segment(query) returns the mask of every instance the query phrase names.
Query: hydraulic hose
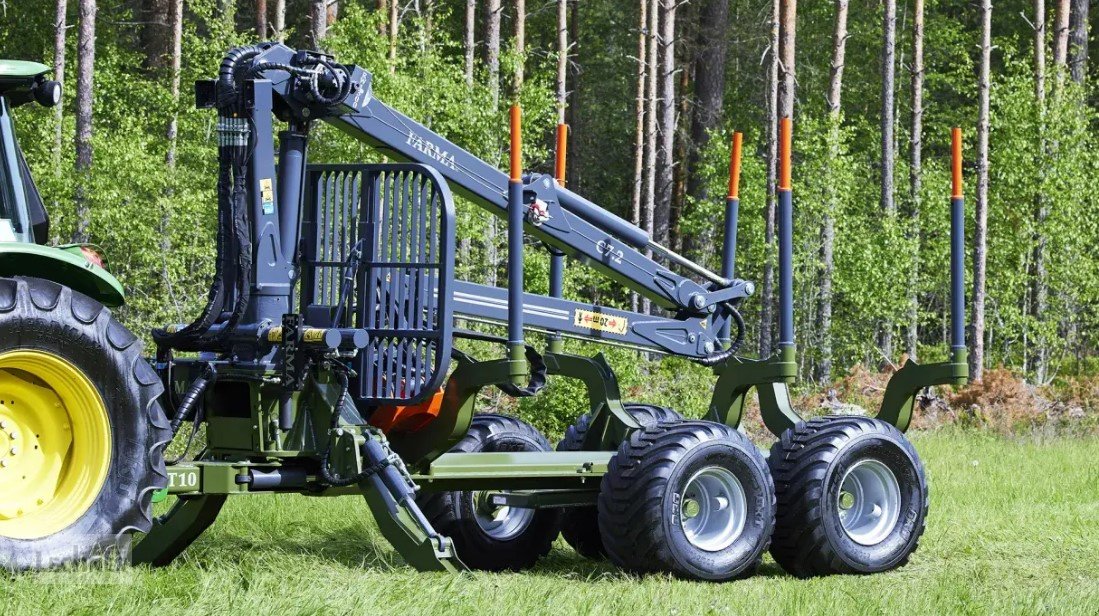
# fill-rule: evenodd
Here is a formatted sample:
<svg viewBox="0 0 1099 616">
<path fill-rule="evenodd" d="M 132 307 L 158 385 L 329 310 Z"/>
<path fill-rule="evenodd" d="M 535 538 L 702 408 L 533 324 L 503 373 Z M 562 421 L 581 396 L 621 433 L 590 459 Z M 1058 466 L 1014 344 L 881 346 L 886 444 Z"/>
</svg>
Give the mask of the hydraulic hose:
<svg viewBox="0 0 1099 616">
<path fill-rule="evenodd" d="M 717 365 L 735 355 L 742 345 L 744 341 L 746 330 L 746 326 L 742 316 L 736 308 L 728 303 L 721 304 L 727 309 L 737 328 L 737 337 L 732 342 L 728 348 L 719 352 L 700 358 L 694 360 L 695 362 L 707 367 L 711 367 Z"/>
</svg>

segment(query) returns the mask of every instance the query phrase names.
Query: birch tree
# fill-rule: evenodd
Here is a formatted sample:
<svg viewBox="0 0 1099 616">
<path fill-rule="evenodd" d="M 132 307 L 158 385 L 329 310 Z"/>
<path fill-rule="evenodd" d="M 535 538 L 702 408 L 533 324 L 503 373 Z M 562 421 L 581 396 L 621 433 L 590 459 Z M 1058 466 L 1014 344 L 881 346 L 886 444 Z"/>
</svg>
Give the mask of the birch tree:
<svg viewBox="0 0 1099 616">
<path fill-rule="evenodd" d="M 985 319 L 987 247 L 987 235 L 989 168 L 990 68 L 992 47 L 991 32 L 992 6 L 991 0 L 981 0 L 981 32 L 979 78 L 979 104 L 977 162 L 978 179 L 974 239 L 972 315 L 972 351 L 970 355 L 970 373 L 973 380 L 981 380 L 985 353 Z"/>
<path fill-rule="evenodd" d="M 880 203 L 882 212 L 889 218 L 895 215 L 894 173 L 895 162 L 894 153 L 895 91 L 896 6 L 896 0 L 884 0 L 882 55 L 881 115 L 880 120 L 881 146 Z M 892 323 L 887 319 L 880 324 L 879 344 L 880 350 L 885 359 L 891 363 L 893 352 L 893 338 Z"/>
<path fill-rule="evenodd" d="M 65 80 L 66 58 L 67 8 L 67 0 L 57 0 L 56 4 L 54 24 L 55 28 L 53 70 L 54 79 L 63 84 Z M 63 143 L 63 118 L 64 98 L 62 96 L 54 108 L 55 129 L 54 134 L 54 141 L 52 153 L 53 157 L 53 167 L 55 175 L 61 175 L 61 162 Z"/>
<path fill-rule="evenodd" d="M 96 0 L 79 0 L 79 13 L 77 57 L 76 133 L 75 138 L 76 159 L 75 163 L 76 179 L 75 201 L 76 209 L 76 228 L 73 240 L 76 244 L 89 241 L 90 218 L 88 205 L 89 177 L 93 162 L 93 150 L 92 139 L 93 133 L 94 75 L 97 7 Z"/>
<path fill-rule="evenodd" d="M 911 68 L 911 116 L 909 158 L 909 183 L 910 225 L 909 229 L 911 252 L 910 274 L 908 288 L 908 304 L 906 350 L 910 360 L 916 361 L 917 357 L 919 334 L 919 304 L 918 283 L 921 244 L 920 221 L 922 201 L 922 154 L 924 82 L 924 29 L 925 13 L 924 0 L 914 0 L 913 9 L 913 56 Z"/>
</svg>

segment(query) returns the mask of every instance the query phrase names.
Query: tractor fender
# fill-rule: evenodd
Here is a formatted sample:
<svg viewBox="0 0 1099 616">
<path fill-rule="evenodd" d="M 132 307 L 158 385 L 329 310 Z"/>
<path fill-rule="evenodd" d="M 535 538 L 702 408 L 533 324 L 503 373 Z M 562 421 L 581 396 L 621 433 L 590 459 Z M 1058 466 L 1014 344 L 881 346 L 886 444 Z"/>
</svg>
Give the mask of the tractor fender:
<svg viewBox="0 0 1099 616">
<path fill-rule="evenodd" d="M 109 307 L 121 306 L 125 300 L 123 286 L 112 274 L 91 262 L 80 253 L 79 246 L 65 247 L 53 247 L 21 242 L 0 242 L 0 277 L 28 276 L 48 280 L 75 290 Z"/>
</svg>

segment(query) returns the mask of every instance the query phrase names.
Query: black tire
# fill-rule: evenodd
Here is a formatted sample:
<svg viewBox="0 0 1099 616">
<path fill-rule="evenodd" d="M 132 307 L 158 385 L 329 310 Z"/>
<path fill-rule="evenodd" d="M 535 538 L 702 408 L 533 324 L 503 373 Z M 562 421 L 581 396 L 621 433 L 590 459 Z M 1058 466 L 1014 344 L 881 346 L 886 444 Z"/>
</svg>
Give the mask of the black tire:
<svg viewBox="0 0 1099 616">
<path fill-rule="evenodd" d="M 600 530 L 608 556 L 617 565 L 635 573 L 667 572 L 683 578 L 710 581 L 726 581 L 754 573 L 770 541 L 775 519 L 775 505 L 773 485 L 763 454 L 741 433 L 725 425 L 707 421 L 663 422 L 634 432 L 612 459 L 602 483 L 598 502 Z M 725 542 L 705 548 L 692 540 L 687 534 L 683 509 L 691 495 L 687 491 L 694 478 L 704 471 L 708 473 L 717 471 L 734 478 L 743 491 L 743 527 Z"/>
<path fill-rule="evenodd" d="M 772 447 L 769 462 L 775 483 L 778 502 L 777 524 L 771 554 L 779 565 L 788 572 L 802 578 L 833 574 L 869 574 L 897 568 L 907 563 L 925 529 L 929 504 L 926 474 L 914 447 L 895 427 L 879 420 L 864 417 L 830 416 L 801 423 L 785 432 Z M 840 489 L 850 470 L 860 463 L 865 467 L 886 467 L 895 479 L 899 501 L 895 524 L 885 518 L 875 533 L 864 535 L 861 544 L 844 528 L 841 516 Z M 867 538 L 877 542 L 866 545 Z"/>
<path fill-rule="evenodd" d="M 171 437 L 168 422 L 159 400 L 163 387 L 156 373 L 142 355 L 142 343 L 100 303 L 59 284 L 35 278 L 0 278 L 0 353 L 17 350 L 39 350 L 62 358 L 80 370 L 94 384 L 105 404 L 110 428 L 111 457 L 106 478 L 92 505 L 73 523 L 60 531 L 40 538 L 22 539 L 0 536 L 0 567 L 18 570 L 41 569 L 77 562 L 128 556 L 128 534 L 147 531 L 152 527 L 151 502 L 153 492 L 168 485 L 163 452 Z"/>
<path fill-rule="evenodd" d="M 607 557 L 598 526 L 598 512 L 596 507 L 570 507 L 562 509 L 561 522 L 561 535 L 570 546 L 580 555 L 593 560 L 601 560 Z M 643 426 L 654 425 L 662 421 L 679 421 L 683 419 L 682 415 L 673 409 L 661 406 L 637 403 L 625 403 L 623 408 Z M 557 451 L 577 451 L 581 448 L 592 418 L 590 413 L 586 413 L 567 429 L 564 437 L 557 445 Z"/>
<path fill-rule="evenodd" d="M 515 529 L 514 533 L 506 538 L 494 537 L 477 521 L 477 494 L 473 492 L 450 491 L 420 494 L 417 501 L 421 509 L 438 532 L 451 538 L 462 562 L 474 569 L 495 571 L 528 569 L 549 552 L 559 530 L 559 515 L 556 509 L 540 509 L 519 515 L 531 515 L 529 521 Z M 518 419 L 503 415 L 486 413 L 475 415 L 467 434 L 452 448 L 451 452 L 497 452 L 552 451 L 550 443 L 537 429 Z"/>
</svg>

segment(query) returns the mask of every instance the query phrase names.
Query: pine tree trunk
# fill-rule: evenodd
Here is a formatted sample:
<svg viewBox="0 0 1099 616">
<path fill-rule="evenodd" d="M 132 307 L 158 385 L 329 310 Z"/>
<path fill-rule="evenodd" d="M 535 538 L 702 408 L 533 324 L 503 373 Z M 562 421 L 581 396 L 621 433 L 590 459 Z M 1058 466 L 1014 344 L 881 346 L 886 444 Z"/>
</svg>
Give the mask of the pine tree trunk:
<svg viewBox="0 0 1099 616">
<path fill-rule="evenodd" d="M 895 214 L 894 174 L 895 161 L 894 156 L 895 89 L 896 4 L 896 0 L 884 0 L 882 60 L 882 87 L 880 128 L 881 132 L 881 165 L 880 204 L 882 211 L 886 216 L 891 217 Z M 886 361 L 893 362 L 893 324 L 887 319 L 880 324 L 879 341 L 879 348 Z"/>
<path fill-rule="evenodd" d="M 53 68 L 54 79 L 63 84 L 65 80 L 66 56 L 67 8 L 67 0 L 57 0 L 55 14 L 55 38 Z M 54 107 L 54 116 L 55 124 L 53 149 L 52 153 L 53 159 L 53 166 L 55 175 L 60 175 L 63 143 L 63 109 L 64 97 L 63 96 Z"/>
<path fill-rule="evenodd" d="M 399 31 L 400 9 L 398 0 L 391 0 L 389 6 L 388 26 L 387 30 L 389 41 L 388 63 L 390 73 L 394 74 L 396 70 L 398 41 Z"/>
<path fill-rule="evenodd" d="M 832 376 L 833 353 L 832 326 L 835 230 L 834 215 L 839 209 L 839 193 L 834 187 L 829 183 L 825 210 L 822 217 L 820 258 L 821 264 L 819 281 L 820 291 L 816 328 L 819 339 L 819 362 L 817 368 L 816 380 L 822 384 L 830 383 Z M 827 101 L 829 120 L 829 160 L 834 160 L 840 155 L 839 146 L 842 117 L 842 88 L 848 27 L 849 0 L 836 0 L 836 13 L 829 87 Z"/>
<path fill-rule="evenodd" d="M 642 226 L 652 237 L 654 233 L 654 214 L 656 199 L 657 151 L 658 63 L 660 0 L 650 0 L 648 12 L 649 16 L 647 62 L 648 79 L 646 84 L 647 96 L 645 127 L 645 168 L 647 172 L 645 183 L 645 197 L 641 215 Z M 651 309 L 650 300 L 643 297 L 641 311 L 648 314 Z M 652 257 L 651 250 L 646 249 L 646 256 Z"/>
<path fill-rule="evenodd" d="M 1044 321 L 1048 300 L 1048 292 L 1046 262 L 1045 258 L 1047 241 L 1044 230 L 1048 216 L 1048 201 L 1045 191 L 1045 169 L 1040 167 L 1036 170 L 1038 177 L 1038 189 L 1035 198 L 1035 225 L 1031 289 L 1030 313 L 1035 322 L 1040 325 Z M 1039 113 L 1038 147 L 1043 156 L 1049 155 L 1049 144 L 1045 139 L 1046 105 L 1046 7 L 1044 0 L 1034 0 L 1034 38 L 1035 66 L 1034 70 L 1035 96 Z M 1040 382 L 1044 381 L 1047 364 L 1044 337 L 1041 333 L 1035 337 L 1035 355 L 1034 366 L 1036 379 Z"/>
<path fill-rule="evenodd" d="M 702 155 L 710 141 L 711 133 L 721 126 L 723 115 L 723 105 L 727 51 L 728 0 L 707 0 L 700 8 L 698 14 L 698 51 L 694 64 L 694 105 L 688 144 L 687 169 L 687 194 L 697 203 L 703 203 L 709 200 L 707 184 L 700 168 Z M 691 238 L 683 237 L 683 249 L 686 254 L 690 254 L 693 248 Z"/>
<path fill-rule="evenodd" d="M 492 97 L 493 108 L 498 110 L 499 104 L 500 33 L 501 23 L 501 0 L 488 0 L 486 9 L 485 36 L 485 56 L 484 60 L 489 72 L 489 86 Z"/>
<path fill-rule="evenodd" d="M 274 39 L 282 43 L 285 39 L 286 0 L 275 0 L 274 17 L 274 23 L 273 27 L 274 33 Z"/>
<path fill-rule="evenodd" d="M 795 66 L 797 0 L 784 0 L 781 21 L 780 60 L 782 71 L 782 86 L 780 106 L 781 117 L 794 119 L 796 95 L 796 64 Z"/>
<path fill-rule="evenodd" d="M 660 87 L 659 102 L 659 145 L 656 171 L 657 177 L 657 196 L 653 214 L 653 239 L 658 243 L 667 245 L 674 188 L 675 141 L 676 121 L 675 42 L 675 19 L 677 0 L 661 0 L 660 61 L 659 83 Z"/>
<path fill-rule="evenodd" d="M 326 0 L 312 0 L 311 9 L 311 43 L 314 49 L 320 50 L 323 40 L 326 35 L 327 27 L 327 13 Z"/>
<path fill-rule="evenodd" d="M 919 334 L 919 302 L 918 287 L 920 260 L 921 232 L 920 228 L 922 179 L 922 158 L 924 67 L 924 0 L 914 0 L 913 13 L 913 57 L 911 69 L 911 129 L 909 157 L 910 245 L 912 249 L 908 290 L 908 304 L 906 350 L 910 360 L 915 361 L 917 357 Z"/>
<path fill-rule="evenodd" d="M 142 0 L 140 4 L 139 21 L 141 21 L 139 39 L 143 55 L 143 67 L 151 71 L 157 71 L 165 67 L 170 55 L 169 13 L 171 0 Z"/>
<path fill-rule="evenodd" d="M 255 13 L 255 26 L 257 37 L 262 41 L 267 39 L 267 0 L 256 0 Z"/>
<path fill-rule="evenodd" d="M 1085 82 L 1087 76 L 1089 16 L 1090 0 L 1072 0 L 1071 29 L 1069 51 L 1070 57 L 1069 61 L 1071 78 L 1076 83 L 1081 84 Z"/>
<path fill-rule="evenodd" d="M 1056 14 L 1054 26 L 1054 51 L 1053 55 L 1055 73 L 1056 95 L 1064 81 L 1064 77 L 1067 70 L 1068 52 L 1070 33 L 1070 0 L 1056 0 Z"/>
<path fill-rule="evenodd" d="M 771 354 L 774 295 L 775 224 L 778 151 L 778 128 L 780 79 L 781 9 L 783 0 L 772 0 L 769 80 L 767 96 L 767 115 L 769 123 L 767 137 L 767 198 L 765 210 L 765 237 L 766 255 L 764 260 L 760 310 L 759 353 L 762 358 Z"/>
<path fill-rule="evenodd" d="M 498 110 L 500 87 L 499 83 L 501 16 L 502 9 L 501 0 L 488 0 L 486 11 L 485 40 L 485 62 L 488 68 L 489 76 L 489 86 L 492 97 L 493 110 Z M 497 281 L 498 250 L 496 245 L 497 227 L 497 217 L 489 215 L 486 233 L 486 258 L 488 262 L 485 281 L 488 286 L 495 286 Z"/>
<path fill-rule="evenodd" d="M 88 242 L 90 221 L 88 202 L 88 194 L 90 190 L 90 173 L 93 162 L 93 150 L 92 139 L 93 133 L 94 73 L 96 29 L 95 24 L 97 9 L 96 0 L 79 0 L 79 15 L 77 59 L 76 132 L 75 141 L 76 159 L 75 163 L 76 179 L 75 202 L 77 223 L 73 241 L 79 243 Z"/>
<path fill-rule="evenodd" d="M 642 190 L 645 174 L 645 110 L 646 102 L 647 64 L 648 0 L 642 0 L 639 4 L 639 16 L 637 62 L 637 75 L 635 125 L 634 173 L 631 200 L 631 222 L 635 225 L 641 226 L 642 198 Z M 631 310 L 635 312 L 639 309 L 639 295 L 635 292 L 631 292 Z M 558 0 L 559 16 L 563 13 L 565 0 Z"/>
<path fill-rule="evenodd" d="M 981 57 L 979 71 L 979 113 L 978 136 L 978 179 L 974 239 L 975 243 L 973 265 L 972 347 L 970 358 L 970 375 L 975 380 L 981 380 L 985 353 L 985 313 L 987 246 L 987 223 L 989 172 L 990 58 L 992 45 L 991 34 L 992 0 L 981 0 Z"/>
<path fill-rule="evenodd" d="M 476 8 L 477 4 L 476 0 L 466 0 L 464 36 L 465 71 L 464 69 L 466 83 L 472 86 L 474 78 L 475 39 L 476 25 Z"/>
<path fill-rule="evenodd" d="M 556 80 L 557 124 L 564 124 L 567 105 L 567 74 L 569 46 L 567 0 L 557 0 L 557 47 Z M 643 11 L 645 5 L 641 3 Z"/>
<path fill-rule="evenodd" d="M 513 78 L 513 95 L 516 102 L 519 102 L 524 80 L 524 67 L 526 51 L 526 4 L 525 0 L 516 0 L 515 5 L 516 9 L 515 26 L 515 51 L 518 57 Z"/>
</svg>

